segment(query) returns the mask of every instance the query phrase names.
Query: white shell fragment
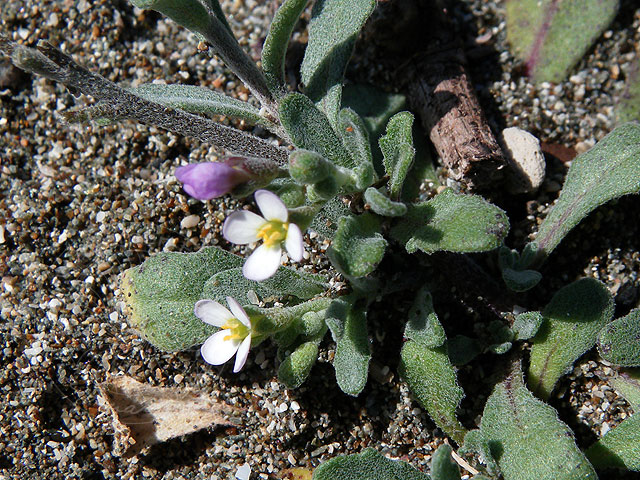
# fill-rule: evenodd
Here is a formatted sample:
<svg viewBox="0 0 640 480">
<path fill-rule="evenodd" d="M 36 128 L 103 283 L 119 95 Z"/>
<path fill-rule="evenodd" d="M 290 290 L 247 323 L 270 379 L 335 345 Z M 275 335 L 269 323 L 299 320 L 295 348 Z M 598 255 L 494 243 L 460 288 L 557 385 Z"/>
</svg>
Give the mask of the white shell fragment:
<svg viewBox="0 0 640 480">
<path fill-rule="evenodd" d="M 505 154 L 510 165 L 507 175 L 507 187 L 510 193 L 518 194 L 532 192 L 539 188 L 543 181 L 545 176 L 545 159 L 538 139 L 530 133 L 516 127 L 511 127 L 503 130 L 502 135 L 502 142 Z"/>
</svg>

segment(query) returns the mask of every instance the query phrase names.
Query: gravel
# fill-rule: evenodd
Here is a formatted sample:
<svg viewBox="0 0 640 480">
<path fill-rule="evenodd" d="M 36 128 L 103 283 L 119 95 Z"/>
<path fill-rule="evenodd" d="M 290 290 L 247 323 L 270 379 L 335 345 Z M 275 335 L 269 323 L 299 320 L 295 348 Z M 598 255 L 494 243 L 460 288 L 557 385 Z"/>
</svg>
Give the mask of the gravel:
<svg viewBox="0 0 640 480">
<path fill-rule="evenodd" d="M 65 124 L 60 113 L 84 104 L 60 86 L 40 78 L 23 75 L 0 62 L 0 271 L 1 280 L 0 371 L 0 478 L 72 478 L 227 479 L 247 461 L 255 478 L 282 478 L 284 468 L 311 467 L 337 454 L 358 452 L 371 445 L 393 458 L 403 458 L 426 472 L 431 453 L 445 438 L 413 400 L 397 375 L 397 349 L 389 355 L 375 354 L 370 383 L 358 398 L 345 397 L 336 386 L 331 365 L 332 343 L 326 343 L 310 380 L 297 391 L 287 391 L 276 379 L 275 347 L 266 345 L 251 353 L 247 367 L 239 374 L 203 363 L 197 349 L 169 355 L 158 351 L 128 328 L 119 294 L 119 274 L 159 251 L 196 251 L 207 244 L 231 248 L 220 236 L 221 221 L 238 203 L 227 198 L 203 204 L 187 197 L 173 175 L 176 166 L 217 156 L 221 152 L 169 133 L 129 122 L 105 127 Z M 581 152 L 603 137 L 614 126 L 613 105 L 640 39 L 640 10 L 630 1 L 623 2 L 622 14 L 563 84 L 534 87 L 520 73 L 505 45 L 504 3 L 467 1 L 455 12 L 473 59 L 471 74 L 494 127 L 517 126 L 533 133 L 543 142 Z M 246 101 L 249 92 L 214 58 L 199 50 L 193 36 L 156 14 L 135 9 L 124 1 L 19 0 L 2 6 L 0 30 L 27 45 L 44 38 L 73 56 L 78 62 L 127 87 L 157 80 L 210 86 Z M 247 410 L 243 426 L 202 432 L 156 446 L 144 455 L 126 459 L 111 454 L 113 438 L 108 418 L 98 407 L 98 384 L 114 374 L 126 374 L 151 385 L 190 386 Z M 639 305 L 638 198 L 630 198 L 602 208 L 567 238 L 545 273 L 549 290 L 542 293 L 541 304 L 559 287 L 583 274 L 601 279 L 617 297 L 619 314 Z M 565 379 L 553 403 L 577 432 L 582 447 L 630 413 L 629 405 L 593 373 L 607 368 L 592 354 Z M 237 37 L 256 60 L 273 10 L 272 2 L 223 1 Z M 537 197 L 513 213 L 513 244 L 522 243 L 556 196 L 568 167 L 564 161 L 548 158 L 547 177 Z M 490 389 L 491 364 L 485 369 L 461 369 L 461 379 L 468 393 L 460 416 L 471 427 Z M 398 347 L 406 305 L 394 310 L 393 332 L 381 314 L 373 318 L 372 337 L 377 348 L 387 335 Z M 359 45 L 356 70 L 350 69 L 350 77 L 381 83 L 384 73 Z M 325 269 L 315 254 L 326 247 L 312 240 L 305 269 Z"/>
</svg>

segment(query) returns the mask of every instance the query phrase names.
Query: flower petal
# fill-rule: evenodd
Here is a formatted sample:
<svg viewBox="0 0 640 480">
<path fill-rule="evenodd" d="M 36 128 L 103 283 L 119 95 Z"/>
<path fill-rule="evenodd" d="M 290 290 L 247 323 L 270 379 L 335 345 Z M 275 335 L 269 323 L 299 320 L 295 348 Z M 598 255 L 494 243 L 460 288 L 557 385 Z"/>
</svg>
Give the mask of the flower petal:
<svg viewBox="0 0 640 480">
<path fill-rule="evenodd" d="M 249 176 L 244 172 L 226 163 L 220 162 L 205 162 L 194 164 L 178 167 L 175 172 L 176 178 L 184 184 L 183 187 L 186 192 L 193 197 L 203 201 L 207 200 L 227 194 L 238 184 L 248 180 Z"/>
<path fill-rule="evenodd" d="M 237 350 L 235 362 L 233 372 L 236 373 L 240 371 L 244 366 L 246 362 L 249 352 L 251 344 L 251 334 L 244 339 Z"/>
<path fill-rule="evenodd" d="M 217 327 L 221 327 L 231 318 L 233 318 L 233 314 L 226 308 L 218 302 L 211 300 L 200 300 L 195 304 L 194 311 L 195 315 L 204 322 Z"/>
<path fill-rule="evenodd" d="M 230 332 L 227 330 L 222 330 L 209 337 L 201 347 L 201 354 L 205 361 L 213 365 L 220 365 L 228 361 L 237 351 L 241 342 L 236 339 L 225 340 L 225 337 L 229 336 Z"/>
<path fill-rule="evenodd" d="M 264 245 L 260 245 L 248 258 L 243 265 L 243 275 L 248 279 L 258 281 L 264 280 L 274 275 L 280 265 L 282 251 L 280 247 L 268 247 Z"/>
<path fill-rule="evenodd" d="M 285 247 L 290 258 L 295 261 L 301 261 L 303 257 L 304 246 L 302 234 L 299 227 L 295 224 L 289 223 L 287 234 L 285 241 Z"/>
<path fill-rule="evenodd" d="M 230 309 L 234 317 L 236 318 L 243 324 L 250 329 L 251 327 L 251 323 L 249 318 L 245 311 L 242 307 L 233 297 L 227 296 L 226 299 Z"/>
<path fill-rule="evenodd" d="M 286 222 L 288 218 L 288 212 L 287 208 L 280 198 L 275 194 L 266 190 L 259 190 L 254 193 L 255 200 L 264 218 L 269 221 L 274 220 L 278 220 L 282 222 Z"/>
<path fill-rule="evenodd" d="M 266 223 L 265 219 L 254 213 L 242 210 L 243 211 L 236 211 L 227 218 L 223 226 L 223 237 L 229 242 L 242 245 L 258 241 L 257 231 Z"/>
</svg>

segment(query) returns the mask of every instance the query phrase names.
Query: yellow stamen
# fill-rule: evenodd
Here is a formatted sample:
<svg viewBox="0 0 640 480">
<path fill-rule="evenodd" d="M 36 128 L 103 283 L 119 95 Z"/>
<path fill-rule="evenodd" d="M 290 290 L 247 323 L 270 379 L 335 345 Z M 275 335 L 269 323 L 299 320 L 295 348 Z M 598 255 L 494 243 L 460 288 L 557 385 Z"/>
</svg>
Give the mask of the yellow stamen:
<svg viewBox="0 0 640 480">
<path fill-rule="evenodd" d="M 267 247 L 272 247 L 279 244 L 285 240 L 287 233 L 289 224 L 277 220 L 273 220 L 264 224 L 257 233 L 258 238 L 262 239 L 264 243 Z"/>
<path fill-rule="evenodd" d="M 223 330 L 228 330 L 229 334 L 222 339 L 225 341 L 232 340 L 242 340 L 248 336 L 250 332 L 247 326 L 246 326 L 235 317 L 227 320 L 225 324 L 220 328 Z"/>
</svg>

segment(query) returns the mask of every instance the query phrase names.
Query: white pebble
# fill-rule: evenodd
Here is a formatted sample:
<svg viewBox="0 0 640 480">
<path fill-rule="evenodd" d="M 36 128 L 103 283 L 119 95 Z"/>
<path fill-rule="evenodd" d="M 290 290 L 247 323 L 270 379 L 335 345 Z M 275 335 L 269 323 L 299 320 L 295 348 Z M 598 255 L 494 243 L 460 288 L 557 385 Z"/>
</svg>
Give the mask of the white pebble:
<svg viewBox="0 0 640 480">
<path fill-rule="evenodd" d="M 190 215 L 182 219 L 181 224 L 181 228 L 185 228 L 188 229 L 197 226 L 200 220 L 199 216 L 194 214 L 195 215 Z"/>
<path fill-rule="evenodd" d="M 545 174 L 545 162 L 543 153 L 541 149 L 539 140 L 529 133 L 516 127 L 511 127 L 503 130 L 502 135 L 502 139 L 506 154 L 511 166 L 507 178 L 508 182 L 507 187 L 511 193 L 522 193 L 533 192 L 542 184 Z"/>
</svg>

